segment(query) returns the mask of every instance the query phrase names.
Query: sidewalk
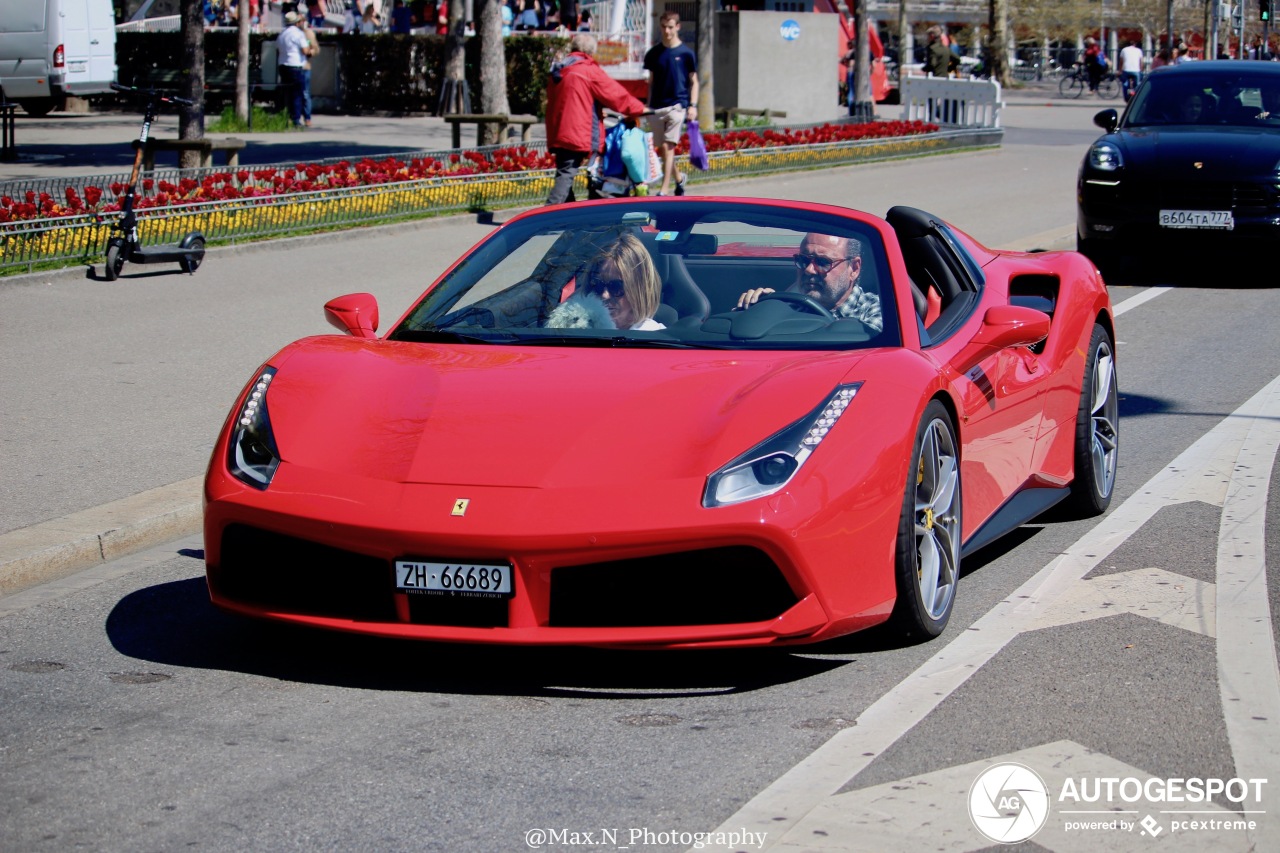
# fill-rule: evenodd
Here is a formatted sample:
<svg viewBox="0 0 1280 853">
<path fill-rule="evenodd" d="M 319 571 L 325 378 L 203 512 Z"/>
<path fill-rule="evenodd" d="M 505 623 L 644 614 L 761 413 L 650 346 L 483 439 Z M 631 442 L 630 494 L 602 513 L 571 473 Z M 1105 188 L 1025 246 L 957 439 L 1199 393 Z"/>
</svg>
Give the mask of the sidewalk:
<svg viewBox="0 0 1280 853">
<path fill-rule="evenodd" d="M 117 112 L 87 113 L 53 113 L 43 118 L 32 118 L 18 109 L 15 136 L 18 161 L 0 163 L 0 180 L 49 178 L 128 173 L 134 160 L 131 142 L 139 136 L 142 115 Z M 451 127 L 437 116 L 356 116 L 316 114 L 311 128 L 304 131 L 265 133 L 206 134 L 215 137 L 233 136 L 248 141 L 239 158 L 243 166 L 346 157 L 383 157 L 393 153 L 448 150 L 451 146 Z M 178 138 L 178 121 L 176 115 L 162 115 L 152 124 L 151 135 L 156 138 Z M 463 147 L 475 146 L 475 127 L 463 126 L 461 137 Z M 176 152 L 158 156 L 157 166 L 176 167 Z M 532 140 L 545 140 L 545 125 L 539 124 L 532 127 Z M 215 166 L 222 163 L 221 155 L 215 155 Z"/>
</svg>

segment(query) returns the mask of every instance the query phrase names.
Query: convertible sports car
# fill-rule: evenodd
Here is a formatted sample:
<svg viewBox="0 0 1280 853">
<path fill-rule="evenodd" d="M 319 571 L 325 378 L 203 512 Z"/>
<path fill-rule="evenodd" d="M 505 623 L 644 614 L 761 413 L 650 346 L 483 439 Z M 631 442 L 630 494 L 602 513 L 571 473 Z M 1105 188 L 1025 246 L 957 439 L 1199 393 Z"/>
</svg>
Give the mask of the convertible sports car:
<svg viewBox="0 0 1280 853">
<path fill-rule="evenodd" d="M 1114 110 L 1099 111 L 1094 120 L 1106 133 L 1091 145 L 1078 173 L 1078 249 L 1104 266 L 1121 260 L 1126 250 L 1158 240 L 1206 250 L 1252 247 L 1271 251 L 1280 237 L 1280 67 L 1268 62 L 1199 61 L 1156 70 L 1144 81 L 1120 119 Z"/>
<path fill-rule="evenodd" d="M 948 623 L 964 556 L 1069 496 L 1079 513 L 1100 514 L 1112 498 L 1118 449 L 1114 319 L 1105 285 L 1089 260 L 1075 252 L 993 252 L 928 212 L 897 206 L 883 218 L 835 206 L 734 198 L 628 198 L 544 208 L 513 217 L 446 271 L 384 336 L 378 338 L 378 307 L 369 293 L 340 297 L 325 305 L 328 320 L 348 334 L 307 337 L 274 354 L 249 381 L 220 432 L 206 476 L 204 529 L 208 584 L 214 604 L 242 614 L 368 634 L 464 642 L 664 647 L 807 643 L 827 639 L 891 620 L 912 639 L 935 637 Z M 747 290 L 759 300 L 739 310 Z"/>
</svg>

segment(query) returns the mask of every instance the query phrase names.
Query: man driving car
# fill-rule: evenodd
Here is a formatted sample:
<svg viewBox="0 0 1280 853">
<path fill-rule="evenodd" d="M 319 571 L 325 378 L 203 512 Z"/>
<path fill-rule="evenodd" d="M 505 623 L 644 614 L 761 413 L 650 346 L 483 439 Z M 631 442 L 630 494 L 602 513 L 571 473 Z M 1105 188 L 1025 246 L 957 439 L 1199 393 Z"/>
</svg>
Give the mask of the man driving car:
<svg viewBox="0 0 1280 853">
<path fill-rule="evenodd" d="M 797 269 L 796 279 L 787 291 L 808 296 L 840 318 L 856 318 L 877 334 L 884 327 L 879 296 L 862 289 L 859 282 L 862 262 L 860 241 L 855 238 L 835 236 L 811 232 L 805 235 L 793 260 Z M 736 308 L 744 311 L 765 295 L 775 291 L 771 288 L 755 288 L 740 295 Z"/>
</svg>

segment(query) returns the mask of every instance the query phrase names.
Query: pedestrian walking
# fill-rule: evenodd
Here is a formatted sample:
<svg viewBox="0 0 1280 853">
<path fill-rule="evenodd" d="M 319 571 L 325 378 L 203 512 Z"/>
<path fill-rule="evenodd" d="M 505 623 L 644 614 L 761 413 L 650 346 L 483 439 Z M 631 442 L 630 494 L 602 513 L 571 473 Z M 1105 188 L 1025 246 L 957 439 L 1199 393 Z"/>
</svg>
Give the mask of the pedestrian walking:
<svg viewBox="0 0 1280 853">
<path fill-rule="evenodd" d="M 547 146 L 555 159 L 556 174 L 547 205 L 575 201 L 573 185 L 579 170 L 604 150 L 605 136 L 603 107 L 633 118 L 645 113 L 645 106 L 599 66 L 595 59 L 597 40 L 592 34 L 578 32 L 571 37 L 568 54 L 552 66 L 547 92 L 548 102 L 546 118 Z"/>
<path fill-rule="evenodd" d="M 928 45 L 924 69 L 927 74 L 945 79 L 948 75 L 952 56 L 942 37 L 942 28 L 936 25 L 930 27 L 927 31 Z"/>
<path fill-rule="evenodd" d="M 646 53 L 643 66 L 650 74 L 649 105 L 654 112 L 649 124 L 663 163 L 663 179 L 658 195 L 670 195 L 674 186 L 675 195 L 683 195 L 685 176 L 678 174 L 675 164 L 675 150 L 679 143 L 686 120 L 696 121 L 699 90 L 696 53 L 680 40 L 680 18 L 677 12 L 667 10 L 660 18 L 662 41 Z"/>
<path fill-rule="evenodd" d="M 303 74 L 307 59 L 312 53 L 311 43 L 302 28 L 304 19 L 294 10 L 285 15 L 286 26 L 276 38 L 280 77 L 289 86 L 289 109 L 291 122 L 296 127 L 305 127 L 303 122 L 305 113 L 304 86 L 307 82 Z"/>
<path fill-rule="evenodd" d="M 1140 82 L 1143 70 L 1144 58 L 1141 48 L 1133 41 L 1129 41 L 1120 52 L 1119 60 L 1120 76 L 1124 100 L 1127 104 L 1132 98 Z"/>
</svg>

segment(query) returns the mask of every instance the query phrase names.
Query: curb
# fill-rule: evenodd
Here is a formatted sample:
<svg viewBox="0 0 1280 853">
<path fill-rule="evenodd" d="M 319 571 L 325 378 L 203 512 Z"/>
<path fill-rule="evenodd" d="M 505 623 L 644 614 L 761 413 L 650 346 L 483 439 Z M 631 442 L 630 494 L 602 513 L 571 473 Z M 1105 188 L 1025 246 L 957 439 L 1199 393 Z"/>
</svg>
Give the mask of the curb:
<svg viewBox="0 0 1280 853">
<path fill-rule="evenodd" d="M 154 546 L 160 543 L 199 532 L 202 522 L 202 475 L 154 489 L 73 514 L 0 535 L 0 596 L 9 595 Z"/>
</svg>

